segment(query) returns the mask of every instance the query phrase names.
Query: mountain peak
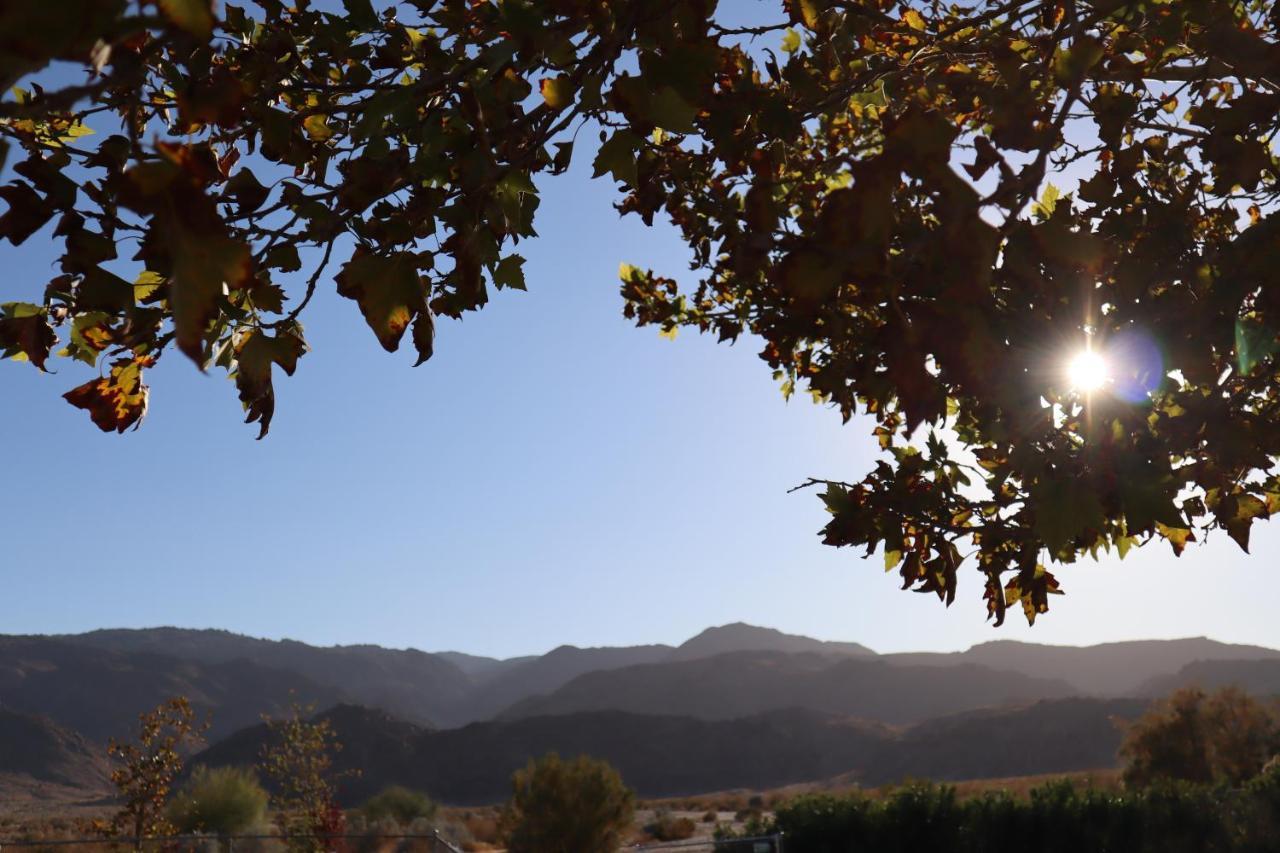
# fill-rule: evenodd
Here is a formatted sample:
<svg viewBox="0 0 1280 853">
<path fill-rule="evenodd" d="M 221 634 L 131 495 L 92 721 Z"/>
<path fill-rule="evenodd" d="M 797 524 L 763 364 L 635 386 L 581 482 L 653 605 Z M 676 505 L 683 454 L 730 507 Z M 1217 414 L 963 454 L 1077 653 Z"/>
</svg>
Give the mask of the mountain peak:
<svg viewBox="0 0 1280 853">
<path fill-rule="evenodd" d="M 731 652 L 754 651 L 768 651 L 792 653 L 809 652 L 832 655 L 872 656 L 876 652 L 858 643 L 826 642 L 803 636 L 788 634 L 773 628 L 757 626 L 742 622 L 734 622 L 725 625 L 708 628 L 680 645 L 672 654 L 672 660 L 684 660 L 708 657 Z"/>
</svg>

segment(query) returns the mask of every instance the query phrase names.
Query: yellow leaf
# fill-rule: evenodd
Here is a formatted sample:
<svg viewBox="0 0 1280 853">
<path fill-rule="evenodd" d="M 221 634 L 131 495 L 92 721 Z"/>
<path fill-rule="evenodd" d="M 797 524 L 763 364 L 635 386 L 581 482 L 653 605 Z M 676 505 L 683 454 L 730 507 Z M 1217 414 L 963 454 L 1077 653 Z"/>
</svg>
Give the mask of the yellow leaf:
<svg viewBox="0 0 1280 853">
<path fill-rule="evenodd" d="M 924 19 L 916 9 L 909 9 L 904 14 L 903 19 L 911 29 L 918 31 L 924 31 L 926 25 Z"/>
<path fill-rule="evenodd" d="M 327 117 L 321 114 L 314 114 L 304 119 L 303 124 L 304 129 L 310 138 L 316 141 L 321 142 L 325 141 L 332 137 L 333 131 L 328 124 Z"/>
<path fill-rule="evenodd" d="M 566 74 L 551 78 L 545 78 L 541 81 L 540 90 L 546 104 L 553 109 L 557 110 L 564 109 L 572 103 L 574 88 L 570 79 Z"/>
<path fill-rule="evenodd" d="M 663 327 L 659 332 L 659 337 L 669 340 L 674 340 L 677 338 L 678 330 L 678 326 L 672 326 L 669 328 Z"/>
</svg>

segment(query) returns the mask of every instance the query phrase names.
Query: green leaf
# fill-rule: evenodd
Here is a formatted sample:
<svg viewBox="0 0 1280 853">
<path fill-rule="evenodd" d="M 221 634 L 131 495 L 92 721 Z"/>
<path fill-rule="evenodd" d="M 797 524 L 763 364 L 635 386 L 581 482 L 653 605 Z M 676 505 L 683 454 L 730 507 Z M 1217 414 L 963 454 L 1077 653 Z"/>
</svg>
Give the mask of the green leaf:
<svg viewBox="0 0 1280 853">
<path fill-rule="evenodd" d="M 1238 318 L 1235 324 L 1235 347 L 1239 372 L 1243 375 L 1250 375 L 1257 365 L 1277 352 L 1280 347 L 1276 333 L 1258 321 L 1246 318 Z"/>
<path fill-rule="evenodd" d="M 1063 478 L 1037 484 L 1031 491 L 1036 507 L 1034 531 L 1037 536 L 1051 552 L 1055 554 L 1064 550 L 1078 538 L 1091 531 L 1099 531 L 1103 524 L 1103 509 L 1095 492 L 1087 483 L 1076 480 Z"/>
<path fill-rule="evenodd" d="M 205 337 L 209 322 L 220 313 L 218 305 L 225 288 L 238 289 L 249 281 L 252 271 L 252 261 L 248 246 L 236 239 L 222 234 L 205 234 L 180 226 L 169 229 L 173 268 L 168 301 L 173 314 L 176 345 L 202 368 L 206 360 Z"/>
<path fill-rule="evenodd" d="M 388 256 L 371 254 L 363 249 L 359 249 L 336 277 L 339 295 L 356 300 L 366 321 L 385 350 L 392 352 L 397 351 L 402 336 L 416 316 L 427 309 L 424 285 L 417 271 L 414 256 L 408 253 L 398 252 Z"/>
<path fill-rule="evenodd" d="M 207 38 L 211 35 L 214 23 L 212 0 L 158 0 L 160 9 L 174 24 L 198 37 Z"/>
<path fill-rule="evenodd" d="M 246 412 L 246 423 L 258 422 L 260 426 L 259 440 L 267 434 L 274 414 L 275 402 L 272 374 L 272 365 L 279 365 L 287 375 L 293 375 L 298 359 L 307 349 L 305 342 L 293 332 L 285 331 L 275 337 L 261 330 L 253 330 L 242 341 L 236 353 L 236 367 L 234 375 L 240 398 Z"/>
<path fill-rule="evenodd" d="M 782 50 L 788 54 L 793 53 L 800 49 L 801 45 L 801 38 L 798 32 L 793 28 L 786 28 L 781 45 Z"/>
<path fill-rule="evenodd" d="M 523 268 L 525 261 L 523 257 L 517 254 L 513 254 L 502 259 L 492 273 L 494 284 L 499 288 L 506 287 L 522 291 L 526 290 L 526 283 Z"/>
<path fill-rule="evenodd" d="M 619 130 L 601 145 L 598 153 L 593 163 L 594 171 L 593 177 L 599 177 L 607 173 L 611 175 L 615 181 L 634 187 L 637 183 L 637 153 L 644 141 L 639 136 L 627 130 Z"/>
<path fill-rule="evenodd" d="M 664 86 L 654 93 L 650 99 L 646 116 L 656 125 L 665 130 L 677 133 L 693 133 L 696 129 L 694 122 L 698 110 L 691 105 L 672 87 Z"/>
</svg>

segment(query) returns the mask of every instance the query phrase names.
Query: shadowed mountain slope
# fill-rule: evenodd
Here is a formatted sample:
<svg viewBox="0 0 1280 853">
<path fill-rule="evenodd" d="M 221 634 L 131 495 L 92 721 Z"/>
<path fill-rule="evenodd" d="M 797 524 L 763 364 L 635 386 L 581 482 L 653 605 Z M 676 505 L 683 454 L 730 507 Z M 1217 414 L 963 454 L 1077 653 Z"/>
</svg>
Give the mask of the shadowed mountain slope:
<svg viewBox="0 0 1280 853">
<path fill-rule="evenodd" d="M 58 725 L 46 717 L 0 708 L 0 775 L 8 784 L 43 783 L 103 792 L 109 787 L 109 768 L 104 748 L 88 741 L 81 735 Z"/>
<path fill-rule="evenodd" d="M 502 719 L 609 710 L 635 713 L 685 715 L 708 720 L 729 719 L 786 707 L 800 707 L 822 712 L 902 724 L 951 713 L 1013 702 L 1072 695 L 1073 689 L 1064 682 L 1001 671 L 975 665 L 925 666 L 892 665 L 878 658 L 847 657 L 837 658 L 812 653 L 738 652 L 704 659 L 636 666 L 584 674 L 548 696 L 527 699 L 504 712 Z"/>
<path fill-rule="evenodd" d="M 45 638 L 0 638 L 0 705 L 21 712 L 44 715 L 96 742 L 135 733 L 139 714 L 175 696 L 186 696 L 200 714 L 212 714 L 211 740 L 259 720 L 262 714 L 280 714 L 294 701 L 324 707 L 345 698 L 340 691 L 317 684 L 297 673 L 266 667 L 244 660 L 207 664 L 148 653 L 113 651 Z"/>
<path fill-rule="evenodd" d="M 473 724 L 457 730 L 428 731 L 393 720 L 385 714 L 347 706 L 325 712 L 344 748 L 337 756 L 337 768 L 363 771 L 342 783 L 341 800 L 354 805 L 390 783 L 419 789 L 446 803 L 474 805 L 501 801 L 509 795 L 510 773 L 551 750 L 566 756 L 589 754 L 609 761 L 642 797 L 678 796 L 732 788 L 760 789 L 845 775 L 871 785 L 899 781 L 906 777 L 956 779 L 996 775 L 1055 773 L 1114 767 L 1120 731 L 1114 720 L 1139 714 L 1144 703 L 1128 700 L 1073 699 L 1038 703 L 1021 708 L 961 715 L 904 729 L 800 709 L 784 709 L 733 720 L 712 721 L 608 711 Z M 192 761 L 214 766 L 252 763 L 269 733 L 257 725 L 212 746 Z"/>
</svg>

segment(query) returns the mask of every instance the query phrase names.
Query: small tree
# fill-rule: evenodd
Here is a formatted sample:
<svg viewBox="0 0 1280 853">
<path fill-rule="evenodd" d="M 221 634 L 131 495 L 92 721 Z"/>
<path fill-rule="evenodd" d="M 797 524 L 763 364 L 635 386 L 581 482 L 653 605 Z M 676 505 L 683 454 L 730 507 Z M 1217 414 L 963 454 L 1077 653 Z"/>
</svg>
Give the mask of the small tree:
<svg viewBox="0 0 1280 853">
<path fill-rule="evenodd" d="M 1222 781 L 1235 784 L 1256 776 L 1280 746 L 1280 720 L 1274 708 L 1264 705 L 1237 688 L 1227 687 L 1210 694 L 1192 686 L 1176 691 L 1132 724 L 1127 732 L 1119 753 L 1125 762 L 1124 779 L 1129 786 L 1144 786 L 1159 780 L 1183 780 L 1198 783 Z"/>
<path fill-rule="evenodd" d="M 263 824 L 269 798 L 253 772 L 247 768 L 229 767 L 209 769 L 202 766 L 196 768 L 188 781 L 170 803 L 167 814 L 171 823 L 180 833 L 205 832 L 227 835 L 245 832 Z"/>
<path fill-rule="evenodd" d="M 426 794 L 399 786 L 389 786 L 365 802 L 362 810 L 367 819 L 374 821 L 390 818 L 403 827 L 409 825 L 418 819 L 432 820 L 438 807 Z"/>
<path fill-rule="evenodd" d="M 297 851 L 312 851 L 333 848 L 332 837 L 345 832 L 345 817 L 337 804 L 335 787 L 337 778 L 332 768 L 334 754 L 341 750 L 329 720 L 309 719 L 312 709 L 294 704 L 288 717 L 278 719 L 264 718 L 270 730 L 270 736 L 260 758 L 260 768 L 272 785 L 271 803 L 280 829 L 287 837 L 290 848 Z"/>
<path fill-rule="evenodd" d="M 197 724 L 193 709 L 186 697 L 176 697 L 140 715 L 139 733 L 136 742 L 109 741 L 108 754 L 121 765 L 111 772 L 111 778 L 122 802 L 121 808 L 109 821 L 96 823 L 96 829 L 103 835 L 118 837 L 127 836 L 135 840 L 135 849 L 141 849 L 141 839 L 173 834 L 174 828 L 166 816 L 165 809 L 173 783 L 182 768 L 184 752 L 203 742 L 202 735 L 209 723 Z"/>
<path fill-rule="evenodd" d="M 585 853 L 617 849 L 634 816 L 634 793 L 626 787 L 617 771 L 606 762 L 582 755 L 566 763 L 556 753 L 549 753 L 512 775 L 513 794 L 502 813 L 501 823 L 509 853 Z"/>
</svg>

